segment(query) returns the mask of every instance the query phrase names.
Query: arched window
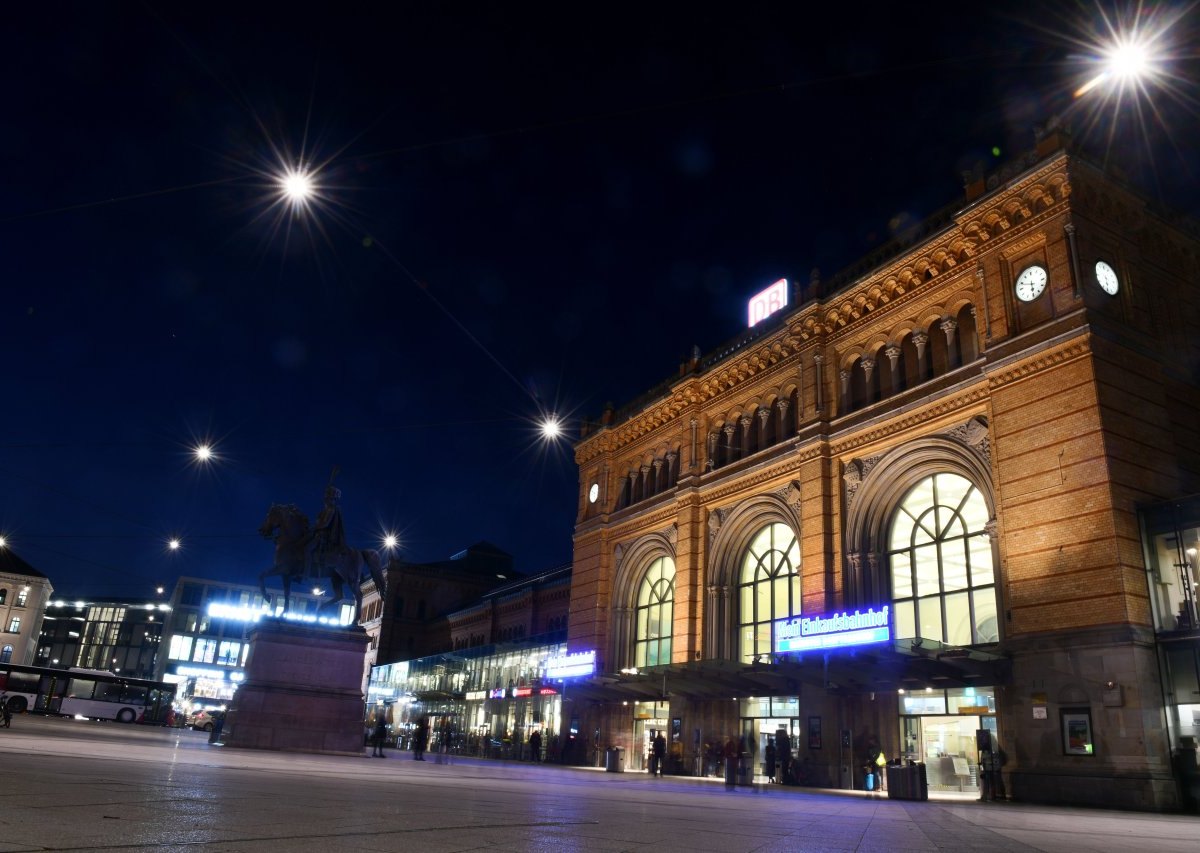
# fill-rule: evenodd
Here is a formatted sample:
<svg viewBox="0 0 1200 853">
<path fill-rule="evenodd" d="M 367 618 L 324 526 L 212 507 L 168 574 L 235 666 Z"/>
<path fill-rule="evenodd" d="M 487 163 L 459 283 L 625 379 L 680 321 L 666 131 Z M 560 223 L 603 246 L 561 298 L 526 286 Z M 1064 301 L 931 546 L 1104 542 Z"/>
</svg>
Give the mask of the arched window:
<svg viewBox="0 0 1200 853">
<path fill-rule="evenodd" d="M 908 492 L 891 523 L 889 558 L 897 638 L 924 637 L 957 646 L 998 641 L 997 603 L 992 545 L 985 526 L 990 516 L 983 495 L 970 481 L 956 474 L 942 473 L 924 479 Z"/>
<path fill-rule="evenodd" d="M 646 667 L 671 663 L 673 623 L 673 608 L 675 565 L 671 557 L 660 557 L 651 564 L 639 587 L 636 610 L 635 667 Z"/>
<path fill-rule="evenodd" d="M 0 588 L 0 605 L 5 604 L 7 599 L 8 591 L 7 589 Z"/>
<path fill-rule="evenodd" d="M 11 661 L 14 649 L 12 645 L 5 645 L 1 651 L 0 649 L 0 663 L 10 662 Z"/>
<path fill-rule="evenodd" d="M 794 531 L 788 525 L 776 522 L 763 527 L 753 538 L 743 558 L 739 586 L 739 632 L 740 660 L 751 663 L 757 656 L 768 655 L 774 651 L 772 625 L 775 620 L 800 615 L 801 606 L 800 551 Z"/>
</svg>

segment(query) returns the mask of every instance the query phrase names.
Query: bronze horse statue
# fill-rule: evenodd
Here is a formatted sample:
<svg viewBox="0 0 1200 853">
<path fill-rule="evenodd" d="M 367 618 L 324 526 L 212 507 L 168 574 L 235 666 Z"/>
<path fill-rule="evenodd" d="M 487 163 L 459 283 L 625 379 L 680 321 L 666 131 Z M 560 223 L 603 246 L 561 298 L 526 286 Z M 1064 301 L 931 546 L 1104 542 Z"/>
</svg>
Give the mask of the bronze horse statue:
<svg viewBox="0 0 1200 853">
<path fill-rule="evenodd" d="M 285 612 L 290 607 L 290 584 L 307 580 L 322 582 L 331 581 L 334 596 L 323 606 L 343 600 L 347 586 L 355 602 L 354 620 L 359 618 L 362 602 L 361 583 L 364 567 L 368 569 L 381 597 L 385 592 L 385 581 L 379 556 L 374 550 L 353 548 L 341 543 L 331 543 L 328 549 L 315 551 L 312 555 L 312 566 L 308 565 L 307 555 L 313 536 L 308 519 L 296 505 L 272 504 L 258 533 L 275 541 L 275 563 L 260 574 L 260 586 L 263 596 L 267 597 L 265 583 L 266 577 L 279 576 L 283 584 Z"/>
</svg>

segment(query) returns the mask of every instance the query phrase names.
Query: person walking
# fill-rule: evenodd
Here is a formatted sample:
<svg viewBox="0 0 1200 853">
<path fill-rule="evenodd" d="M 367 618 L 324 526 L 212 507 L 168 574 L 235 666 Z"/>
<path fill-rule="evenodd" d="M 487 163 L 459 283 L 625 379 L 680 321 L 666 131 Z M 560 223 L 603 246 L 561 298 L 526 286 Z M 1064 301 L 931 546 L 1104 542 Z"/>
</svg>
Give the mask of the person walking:
<svg viewBox="0 0 1200 853">
<path fill-rule="evenodd" d="M 414 732 L 413 739 L 413 759 L 419 761 L 425 761 L 424 754 L 426 749 L 429 733 L 429 727 L 427 718 L 421 717 Z"/>
<path fill-rule="evenodd" d="M 8 703 L 8 698 L 6 693 L 0 693 L 0 719 L 2 719 L 2 724 L 4 728 L 11 728 L 11 721 L 12 713 Z"/>
<path fill-rule="evenodd" d="M 772 738 L 768 736 L 767 742 L 764 752 L 764 773 L 770 783 L 776 782 L 776 748 Z"/>
<path fill-rule="evenodd" d="M 542 738 L 540 730 L 534 730 L 529 739 L 529 744 L 531 755 L 531 759 L 533 763 L 540 763 L 541 759 Z"/>
<path fill-rule="evenodd" d="M 662 731 L 659 731 L 654 739 L 652 748 L 653 754 L 652 775 L 663 776 L 666 753 L 666 740 Z"/>
<path fill-rule="evenodd" d="M 387 734 L 387 729 L 386 720 L 382 712 L 377 718 L 375 725 L 372 739 L 374 748 L 373 757 L 378 757 L 382 758 L 386 757 L 384 750 Z"/>
</svg>

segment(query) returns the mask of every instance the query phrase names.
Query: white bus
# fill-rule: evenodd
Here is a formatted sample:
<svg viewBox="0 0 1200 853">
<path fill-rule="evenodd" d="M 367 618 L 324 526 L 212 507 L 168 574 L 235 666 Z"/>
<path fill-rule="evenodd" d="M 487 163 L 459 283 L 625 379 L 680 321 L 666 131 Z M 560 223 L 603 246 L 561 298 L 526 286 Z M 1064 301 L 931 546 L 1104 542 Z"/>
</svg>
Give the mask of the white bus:
<svg viewBox="0 0 1200 853">
<path fill-rule="evenodd" d="M 172 722 L 175 684 L 121 676 L 113 673 L 91 670 L 49 668 L 0 663 L 0 695 L 10 713 L 30 712 L 62 716 L 71 716 L 128 723 L 139 722 L 155 725 L 168 725 Z"/>
</svg>

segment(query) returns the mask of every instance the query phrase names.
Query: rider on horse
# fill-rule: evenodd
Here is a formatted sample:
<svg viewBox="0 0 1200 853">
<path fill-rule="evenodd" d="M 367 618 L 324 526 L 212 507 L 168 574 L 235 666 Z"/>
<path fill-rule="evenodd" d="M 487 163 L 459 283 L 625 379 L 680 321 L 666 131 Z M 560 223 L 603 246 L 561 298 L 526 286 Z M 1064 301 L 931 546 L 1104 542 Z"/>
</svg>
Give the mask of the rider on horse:
<svg viewBox="0 0 1200 853">
<path fill-rule="evenodd" d="M 326 488 L 324 505 L 317 517 L 306 548 L 305 557 L 306 573 L 311 577 L 321 576 L 324 568 L 323 559 L 326 555 L 339 552 L 345 548 L 346 542 L 342 513 L 338 503 L 342 494 L 331 482 Z"/>
</svg>

